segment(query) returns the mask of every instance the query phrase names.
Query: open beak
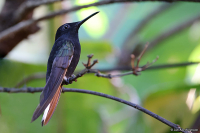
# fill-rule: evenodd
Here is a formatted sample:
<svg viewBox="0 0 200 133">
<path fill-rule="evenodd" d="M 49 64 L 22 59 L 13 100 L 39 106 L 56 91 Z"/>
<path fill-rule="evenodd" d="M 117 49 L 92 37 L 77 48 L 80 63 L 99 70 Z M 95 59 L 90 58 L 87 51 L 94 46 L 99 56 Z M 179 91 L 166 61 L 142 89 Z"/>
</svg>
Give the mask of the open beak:
<svg viewBox="0 0 200 133">
<path fill-rule="evenodd" d="M 78 28 L 86 21 L 90 18 L 99 13 L 100 12 L 96 12 L 92 14 L 86 18 L 81 21 L 78 22 L 77 25 Z"/>
</svg>

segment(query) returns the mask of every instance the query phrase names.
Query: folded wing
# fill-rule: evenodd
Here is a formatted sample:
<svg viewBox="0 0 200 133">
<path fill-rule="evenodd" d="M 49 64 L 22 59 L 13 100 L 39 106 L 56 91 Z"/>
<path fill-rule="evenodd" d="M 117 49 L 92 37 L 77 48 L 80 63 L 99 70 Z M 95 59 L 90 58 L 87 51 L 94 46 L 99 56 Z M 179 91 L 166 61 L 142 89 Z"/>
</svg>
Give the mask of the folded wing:
<svg viewBox="0 0 200 133">
<path fill-rule="evenodd" d="M 55 110 L 56 107 L 60 97 L 60 94 L 62 90 L 62 85 L 61 85 L 66 72 L 67 72 L 67 69 L 69 66 L 73 57 L 73 47 L 71 43 L 71 45 L 67 44 L 68 45 L 63 45 L 63 46 L 58 53 L 53 62 L 52 66 L 51 73 L 44 89 L 40 96 L 40 103 L 37 107 L 33 115 L 32 119 L 31 123 L 32 122 L 35 120 L 44 112 L 43 118 L 42 120 L 42 124 L 46 125 L 50 119 Z M 66 47 L 67 46 L 69 47 Z"/>
</svg>

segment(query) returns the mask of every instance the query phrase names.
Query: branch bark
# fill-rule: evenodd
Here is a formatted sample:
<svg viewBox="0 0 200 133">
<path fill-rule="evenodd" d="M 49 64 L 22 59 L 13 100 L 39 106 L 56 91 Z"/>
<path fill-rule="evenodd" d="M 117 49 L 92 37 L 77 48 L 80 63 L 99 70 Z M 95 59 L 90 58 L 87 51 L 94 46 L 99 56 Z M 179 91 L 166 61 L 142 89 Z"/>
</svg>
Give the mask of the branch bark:
<svg viewBox="0 0 200 133">
<path fill-rule="evenodd" d="M 175 68 L 180 67 L 184 67 L 192 65 L 199 64 L 200 62 L 184 62 L 182 63 L 167 64 L 157 65 L 151 66 L 147 68 L 146 67 L 146 71 L 151 70 L 164 69 Z M 131 71 L 132 69 L 132 67 L 130 66 L 116 66 L 118 67 L 103 69 L 95 69 L 101 72 L 105 72 L 118 71 Z"/>
<path fill-rule="evenodd" d="M 141 61 L 142 57 L 144 54 L 148 46 L 148 44 L 147 44 L 141 53 L 137 60 L 136 66 L 134 63 L 135 59 L 135 56 L 133 55 L 131 55 L 131 64 L 132 70 L 130 72 L 126 72 L 121 74 L 114 75 L 108 74 L 103 74 L 99 72 L 99 71 L 95 69 L 91 69 L 97 62 L 98 64 L 98 60 L 94 60 L 92 64 L 91 65 L 91 60 L 93 56 L 93 54 L 87 56 L 88 58 L 87 64 L 83 63 L 83 64 L 85 67 L 85 69 L 81 71 L 81 72 L 76 75 L 74 75 L 66 80 L 64 79 L 62 84 L 68 85 L 66 84 L 71 84 L 72 82 L 77 80 L 77 78 L 82 77 L 84 74 L 89 73 L 96 73 L 94 74 L 98 77 L 108 78 L 110 79 L 116 77 L 120 77 L 133 74 L 133 75 L 137 75 L 136 76 L 140 74 L 140 72 L 144 71 L 145 70 L 155 62 L 158 60 L 158 57 L 151 62 L 152 63 L 147 62 L 145 66 L 139 67 L 140 59 Z"/>
<path fill-rule="evenodd" d="M 0 35 L 2 32 L 4 36 L 5 33 L 8 33 L 6 37 L 1 39 L 0 42 L 0 58 L 2 58 L 6 56 L 18 43 L 27 38 L 28 38 L 29 35 L 36 33 L 40 29 L 36 22 L 34 22 L 32 21 L 33 11 L 35 8 L 41 5 L 47 4 L 59 1 L 62 1 L 60 0 L 41 0 L 43 1 L 35 0 L 6 0 L 1 12 L 0 13 Z M 16 30 L 16 28 L 20 29 L 21 30 Z M 14 30 L 14 32 L 11 31 Z"/>
<path fill-rule="evenodd" d="M 28 11 L 22 16 L 21 15 L 20 19 L 15 19 L 15 11 L 18 10 L 21 5 L 27 1 L 25 0 L 6 0 L 2 9 L 0 13 L 0 32 L 1 32 L 5 31 L 11 27 L 15 26 L 15 25 L 21 21 L 26 21 L 24 20 L 32 19 L 33 13 L 33 9 Z M 33 24 L 28 27 L 30 28 L 24 28 L 24 29 L 17 32 L 17 34 L 10 34 L 10 36 L 7 36 L 7 38 L 0 41 L 0 58 L 5 56 L 9 52 L 20 42 L 28 37 L 28 35 L 35 33 L 39 30 L 39 27 L 35 24 Z"/>
<path fill-rule="evenodd" d="M 106 72 L 117 71 L 131 71 L 132 69 L 132 67 L 130 66 L 125 66 L 119 67 L 118 65 L 118 67 L 103 69 L 89 69 L 91 70 L 85 69 L 81 71 L 75 73 L 80 76 L 79 77 L 83 76 L 83 74 L 90 73 Z M 184 62 L 184 63 L 168 64 L 159 65 L 151 66 L 145 69 L 148 70 L 152 70 L 163 69 L 170 68 L 183 67 L 191 65 L 199 64 L 200 62 Z M 17 88 L 33 80 L 40 79 L 45 79 L 46 75 L 45 73 L 36 73 L 31 75 L 27 77 L 26 77 L 19 82 L 15 87 Z M 108 77 L 110 77 L 108 73 L 107 76 Z M 75 78 L 75 77 L 72 76 L 72 78 Z M 127 73 L 130 74 L 130 73 L 131 72 Z M 116 75 L 112 76 L 115 77 L 115 76 Z M 102 74 L 105 75 L 107 74 Z M 103 77 L 105 76 L 100 76 Z M 70 79 L 72 80 L 74 79 Z"/>
<path fill-rule="evenodd" d="M 27 12 L 29 12 L 37 7 L 42 6 L 40 5 L 45 5 L 57 2 L 64 1 L 62 0 L 39 0 L 41 1 L 37 0 L 29 0 L 25 2 L 18 8 L 19 9 L 15 11 L 14 15 L 14 19 L 16 20 L 20 20 L 24 17 L 22 16 L 25 16 Z"/>
<path fill-rule="evenodd" d="M 191 133 L 188 131 L 184 131 L 180 126 L 173 123 L 154 113 L 138 105 L 122 99 L 117 97 L 112 96 L 107 94 L 102 93 L 88 90 L 78 89 L 67 88 L 63 88 L 62 92 L 64 93 L 65 92 L 72 92 L 83 93 L 90 94 L 98 96 L 107 98 L 121 103 L 125 104 L 145 113 L 148 115 L 149 115 L 163 123 L 171 127 L 172 128 L 182 132 L 183 133 Z M 20 89 L 12 88 L 4 88 L 0 87 L 0 92 L 17 93 L 31 93 L 40 92 L 44 89 L 42 88 L 24 88 Z"/>
</svg>

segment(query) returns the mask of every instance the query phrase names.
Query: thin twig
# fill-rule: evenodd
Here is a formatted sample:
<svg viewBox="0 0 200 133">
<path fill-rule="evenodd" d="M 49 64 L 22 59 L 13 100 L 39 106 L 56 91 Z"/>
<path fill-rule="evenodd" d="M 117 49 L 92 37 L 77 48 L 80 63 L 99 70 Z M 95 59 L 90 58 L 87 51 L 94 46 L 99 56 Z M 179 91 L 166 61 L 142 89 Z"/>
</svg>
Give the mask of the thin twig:
<svg viewBox="0 0 200 133">
<path fill-rule="evenodd" d="M 57 2 L 64 1 L 66 0 L 28 0 L 26 6 L 26 8 L 33 8 L 43 5 L 45 5 Z"/>
<path fill-rule="evenodd" d="M 80 77 L 87 73 L 92 73 L 103 72 L 120 71 L 131 71 L 132 69 L 132 67 L 130 66 L 125 66 L 121 67 L 118 67 L 102 69 L 91 69 L 89 70 L 85 69 L 81 71 L 77 72 L 77 76 L 78 74 L 79 76 Z M 180 67 L 184 67 L 192 65 L 199 64 L 200 62 L 187 62 L 183 63 L 179 63 L 171 64 L 167 64 L 151 66 L 145 69 L 148 70 L 153 70 L 173 68 Z M 34 74 L 29 76 L 20 81 L 15 87 L 19 87 L 23 85 L 24 84 L 36 79 L 44 79 L 46 75 L 45 73 L 40 73 L 38 76 L 38 73 L 36 73 Z M 132 72 L 128 72 L 129 75 Z M 144 67 L 143 65 L 141 68 Z M 103 77 L 105 76 L 100 76 Z"/>
<path fill-rule="evenodd" d="M 86 57 L 88 57 L 88 61 L 87 64 L 86 64 L 82 62 L 82 63 L 85 67 L 85 68 L 89 69 L 94 65 L 99 62 L 97 61 L 93 62 L 93 65 L 91 67 L 91 58 L 95 55 L 91 54 Z"/>
<path fill-rule="evenodd" d="M 132 61 L 131 65 L 132 65 L 133 74 L 138 75 L 138 72 L 143 71 L 148 67 L 150 66 L 149 62 L 147 62 L 147 64 L 141 68 L 139 68 L 139 63 L 146 50 L 148 46 L 148 43 L 147 43 L 144 48 L 142 52 L 140 54 L 137 59 L 137 63 L 136 66 L 134 65 L 135 55 L 132 54 L 131 56 L 132 60 L 131 63 Z M 151 64 L 153 64 L 156 60 L 157 62 L 157 57 L 155 60 L 155 61 L 152 62 Z"/>
<path fill-rule="evenodd" d="M 63 88 L 63 91 L 61 92 L 72 92 L 83 93 L 90 94 L 103 97 L 119 102 L 127 105 L 132 107 L 145 113 L 148 115 L 149 115 L 163 123 L 171 127 L 172 128 L 182 132 L 183 133 L 189 133 L 189 131 L 180 130 L 183 129 L 180 126 L 173 123 L 154 113 L 138 105 L 128 101 L 124 100 L 120 98 L 115 97 L 110 95 L 98 92 L 88 90 L 78 89 L 67 88 Z M 0 92 L 17 93 L 29 93 L 40 92 L 44 89 L 42 88 L 30 88 L 32 87 L 19 89 L 13 88 L 4 88 L 0 87 Z"/>
<path fill-rule="evenodd" d="M 145 69 L 147 70 L 151 70 L 166 69 L 181 67 L 184 67 L 192 65 L 199 64 L 200 62 L 184 62 L 182 63 L 168 64 L 157 65 L 151 66 Z M 121 66 L 117 67 L 104 69 L 98 69 L 99 71 L 104 72 L 119 71 L 131 71 L 132 69 L 132 67 L 130 66 L 126 66 L 120 67 Z"/>
<path fill-rule="evenodd" d="M 29 0 L 25 2 L 18 8 L 14 14 L 14 18 L 16 21 L 21 19 L 24 15 L 25 14 L 30 10 L 31 10 L 39 6 L 53 3 L 62 1 L 64 0 L 39 0 L 41 1 L 37 0 L 33 0 L 35 1 Z"/>
<path fill-rule="evenodd" d="M 96 73 L 94 74 L 98 77 L 108 78 L 110 79 L 116 77 L 120 77 L 133 74 L 133 75 L 137 75 L 136 76 L 140 74 L 139 72 L 146 70 L 146 68 L 147 68 L 151 65 L 156 61 L 157 61 L 158 57 L 154 60 L 153 61 L 152 63 L 148 63 L 142 67 L 139 67 L 139 65 L 140 61 L 146 50 L 148 46 L 148 43 L 143 50 L 138 58 L 136 66 L 134 66 L 134 63 L 133 63 L 135 59 L 135 56 L 134 55 L 130 56 L 132 57 L 132 71 L 123 73 L 121 74 L 114 75 L 108 74 L 103 74 L 99 72 L 99 71 L 95 69 L 91 69 L 97 62 L 98 64 L 98 60 L 94 60 L 92 65 L 91 63 L 91 59 L 93 56 L 93 54 L 87 56 L 88 58 L 87 64 L 83 63 L 83 64 L 85 67 L 85 69 L 81 71 L 81 72 L 76 75 L 74 75 L 71 77 L 67 79 L 63 79 L 63 83 L 61 84 L 65 85 L 64 84 L 68 85 L 66 84 L 70 84 L 74 81 L 77 81 L 77 78 L 82 77 L 84 74 L 89 73 Z"/>
</svg>

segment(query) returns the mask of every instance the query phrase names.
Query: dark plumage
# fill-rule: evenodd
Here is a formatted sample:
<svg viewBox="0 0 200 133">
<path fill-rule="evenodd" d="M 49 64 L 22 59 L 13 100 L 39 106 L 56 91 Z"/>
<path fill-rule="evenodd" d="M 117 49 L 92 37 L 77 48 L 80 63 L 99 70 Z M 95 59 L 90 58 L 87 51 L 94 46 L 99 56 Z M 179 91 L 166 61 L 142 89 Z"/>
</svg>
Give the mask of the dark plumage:
<svg viewBox="0 0 200 133">
<path fill-rule="evenodd" d="M 46 78 L 46 86 L 45 86 L 43 91 L 40 96 L 40 103 L 37 107 L 34 113 L 32 119 L 31 123 L 35 120 L 44 112 L 42 120 L 42 125 L 46 125 L 54 112 L 60 97 L 60 95 L 62 91 L 62 84 L 63 78 L 69 78 L 73 73 L 79 61 L 81 49 L 80 42 L 79 44 L 78 31 L 79 27 L 87 20 L 98 13 L 99 12 L 96 12 L 83 20 L 79 22 L 69 23 L 67 23 L 59 27 L 56 34 L 55 41 L 54 45 L 52 49 L 48 60 Z"/>
</svg>

